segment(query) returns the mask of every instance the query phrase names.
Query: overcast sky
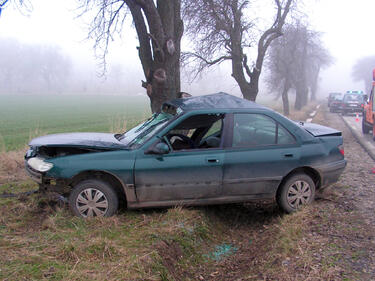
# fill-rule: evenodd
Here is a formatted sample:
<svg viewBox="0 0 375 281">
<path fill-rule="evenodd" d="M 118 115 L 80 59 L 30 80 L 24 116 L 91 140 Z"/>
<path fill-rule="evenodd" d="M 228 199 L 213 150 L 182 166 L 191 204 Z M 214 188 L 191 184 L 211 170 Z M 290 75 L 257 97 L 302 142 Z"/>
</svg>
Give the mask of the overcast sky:
<svg viewBox="0 0 375 281">
<path fill-rule="evenodd" d="M 351 68 L 358 58 L 369 55 L 375 55 L 373 29 L 374 29 L 372 19 L 375 12 L 375 0 L 367 0 L 346 1 L 340 0 L 305 0 L 307 11 L 312 25 L 315 29 L 324 33 L 323 39 L 325 44 L 335 59 L 335 65 L 321 73 L 321 80 L 320 91 L 324 93 L 332 91 L 364 90 L 362 83 L 354 83 L 351 78 Z M 12 5 L 7 5 L 0 16 L 0 37 L 11 37 L 27 43 L 38 43 L 58 45 L 75 60 L 94 67 L 93 58 L 92 41 L 85 41 L 87 27 L 84 20 L 75 18 L 77 12 L 73 10 L 77 7 L 76 0 L 30 0 L 33 6 L 33 10 L 27 17 Z M 123 36 L 123 40 L 118 40 L 111 44 L 110 60 L 116 60 L 128 66 L 128 70 L 139 74 L 139 80 L 143 79 L 140 65 L 135 48 L 136 40 L 134 31 L 129 31 L 129 36 Z M 215 81 L 213 90 L 220 90 L 220 81 Z M 190 87 L 185 84 L 186 88 L 196 91 L 196 87 Z M 230 84 L 235 87 L 234 79 Z"/>
</svg>

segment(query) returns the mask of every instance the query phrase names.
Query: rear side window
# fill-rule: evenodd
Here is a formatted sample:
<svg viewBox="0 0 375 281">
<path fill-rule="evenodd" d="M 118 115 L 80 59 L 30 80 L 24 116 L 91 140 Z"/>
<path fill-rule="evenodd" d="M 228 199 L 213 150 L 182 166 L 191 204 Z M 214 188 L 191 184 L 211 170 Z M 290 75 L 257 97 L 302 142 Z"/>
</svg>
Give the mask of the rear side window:
<svg viewBox="0 0 375 281">
<path fill-rule="evenodd" d="M 278 144 L 282 145 L 287 144 L 291 144 L 295 143 L 294 137 L 284 128 L 279 124 L 269 117 L 261 114 L 235 114 L 234 117 L 233 138 L 232 145 L 234 147 L 244 147 L 264 145 L 274 145 Z"/>
<path fill-rule="evenodd" d="M 278 135 L 277 144 L 283 145 L 286 144 L 293 144 L 295 143 L 295 139 L 284 127 L 279 124 L 278 125 Z"/>
</svg>

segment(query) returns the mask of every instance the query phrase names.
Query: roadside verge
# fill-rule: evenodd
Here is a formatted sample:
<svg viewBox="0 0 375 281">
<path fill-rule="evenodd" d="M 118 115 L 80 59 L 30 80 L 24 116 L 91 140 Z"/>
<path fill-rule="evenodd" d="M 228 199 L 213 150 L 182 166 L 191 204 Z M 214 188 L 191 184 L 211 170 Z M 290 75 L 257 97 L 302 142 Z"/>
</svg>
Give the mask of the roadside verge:
<svg viewBox="0 0 375 281">
<path fill-rule="evenodd" d="M 356 130 L 340 115 L 340 117 L 348 128 L 349 128 L 353 136 L 355 137 L 358 142 L 365 150 L 370 156 L 374 161 L 375 159 L 375 153 L 372 148 L 368 141 L 368 140 L 363 139 L 358 131 Z"/>
</svg>

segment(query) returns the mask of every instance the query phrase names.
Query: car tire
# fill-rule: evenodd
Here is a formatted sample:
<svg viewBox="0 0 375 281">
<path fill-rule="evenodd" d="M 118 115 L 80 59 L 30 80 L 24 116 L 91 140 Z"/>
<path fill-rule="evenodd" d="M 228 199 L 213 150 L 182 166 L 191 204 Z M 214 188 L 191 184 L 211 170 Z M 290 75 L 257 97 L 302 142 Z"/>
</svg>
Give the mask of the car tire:
<svg viewBox="0 0 375 281">
<path fill-rule="evenodd" d="M 69 202 L 70 208 L 74 215 L 81 217 L 91 217 L 100 216 L 109 217 L 115 214 L 118 208 L 119 203 L 118 197 L 114 189 L 107 183 L 100 180 L 91 179 L 89 180 L 85 180 L 79 183 L 74 187 L 69 196 Z"/>
<path fill-rule="evenodd" d="M 362 130 L 363 134 L 369 134 L 370 128 L 366 123 L 365 120 L 365 114 L 363 114 L 362 119 Z"/>
<path fill-rule="evenodd" d="M 308 205 L 314 200 L 315 194 L 315 184 L 311 178 L 311 177 L 305 174 L 300 173 L 294 175 L 289 178 L 282 184 L 278 190 L 276 198 L 278 204 L 281 209 L 287 213 L 291 213 L 296 211 L 304 205 Z"/>
</svg>

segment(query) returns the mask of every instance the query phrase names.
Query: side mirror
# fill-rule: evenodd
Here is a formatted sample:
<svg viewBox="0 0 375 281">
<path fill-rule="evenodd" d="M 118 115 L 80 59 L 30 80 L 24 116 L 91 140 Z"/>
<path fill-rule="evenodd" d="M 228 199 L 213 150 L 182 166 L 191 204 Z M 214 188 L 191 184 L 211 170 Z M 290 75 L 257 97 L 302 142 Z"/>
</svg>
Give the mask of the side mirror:
<svg viewBox="0 0 375 281">
<path fill-rule="evenodd" d="M 363 98 L 366 103 L 368 100 L 368 95 L 364 95 Z"/>
<path fill-rule="evenodd" d="M 159 155 L 168 154 L 170 151 L 169 147 L 166 143 L 162 142 L 160 142 L 155 145 L 154 145 L 145 152 L 145 154 L 154 154 Z"/>
</svg>

